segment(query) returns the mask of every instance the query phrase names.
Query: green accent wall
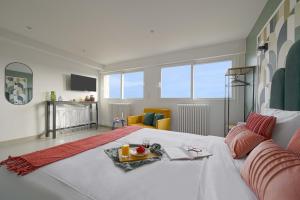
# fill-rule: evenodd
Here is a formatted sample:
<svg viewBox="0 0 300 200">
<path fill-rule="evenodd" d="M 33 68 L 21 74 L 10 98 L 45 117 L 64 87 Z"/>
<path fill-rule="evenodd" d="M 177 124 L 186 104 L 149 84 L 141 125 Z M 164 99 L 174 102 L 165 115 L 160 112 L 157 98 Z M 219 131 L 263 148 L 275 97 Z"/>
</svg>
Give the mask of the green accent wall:
<svg viewBox="0 0 300 200">
<path fill-rule="evenodd" d="M 248 66 L 252 66 L 252 65 L 256 66 L 257 64 L 256 46 L 257 40 L 257 36 L 263 27 L 265 25 L 279 5 L 282 1 L 283 0 L 268 0 L 268 1 L 263 9 L 262 13 L 261 13 L 256 22 L 254 26 L 248 36 L 246 40 L 246 65 Z"/>
</svg>

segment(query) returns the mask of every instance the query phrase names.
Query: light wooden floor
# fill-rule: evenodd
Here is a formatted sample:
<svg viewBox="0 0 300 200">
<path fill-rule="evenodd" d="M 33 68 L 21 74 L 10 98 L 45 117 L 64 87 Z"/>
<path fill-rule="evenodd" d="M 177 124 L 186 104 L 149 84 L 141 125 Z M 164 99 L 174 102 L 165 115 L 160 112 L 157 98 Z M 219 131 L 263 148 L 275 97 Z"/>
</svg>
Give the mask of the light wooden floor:
<svg viewBox="0 0 300 200">
<path fill-rule="evenodd" d="M 107 131 L 111 130 L 110 128 L 106 127 L 99 127 L 97 131 L 95 128 L 91 129 L 84 129 L 66 130 L 62 132 L 57 132 L 57 138 L 55 139 L 50 138 L 52 137 L 47 138 L 43 136 L 44 137 L 33 139 L 35 138 L 13 141 L 5 142 L 0 144 L 0 161 L 7 158 L 9 155 L 14 156 L 22 155 L 23 154 L 28 153 L 46 148 L 54 146 L 68 142 L 77 140 L 91 136 L 100 134 Z"/>
</svg>

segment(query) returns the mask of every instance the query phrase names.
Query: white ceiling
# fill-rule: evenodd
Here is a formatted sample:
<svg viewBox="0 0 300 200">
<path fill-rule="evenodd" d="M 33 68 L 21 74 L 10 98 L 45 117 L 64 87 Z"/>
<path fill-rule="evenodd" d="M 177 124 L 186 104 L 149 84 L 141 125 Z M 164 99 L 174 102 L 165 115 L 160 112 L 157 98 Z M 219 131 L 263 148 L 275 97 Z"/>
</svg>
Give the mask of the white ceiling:
<svg viewBox="0 0 300 200">
<path fill-rule="evenodd" d="M 57 48 L 102 64 L 107 64 L 160 54 L 177 50 L 219 43 L 233 40 L 246 38 L 267 1 L 268 0 L 0 0 L 0 28 L 22 35 Z M 28 31 L 28 26 L 33 28 Z"/>
</svg>

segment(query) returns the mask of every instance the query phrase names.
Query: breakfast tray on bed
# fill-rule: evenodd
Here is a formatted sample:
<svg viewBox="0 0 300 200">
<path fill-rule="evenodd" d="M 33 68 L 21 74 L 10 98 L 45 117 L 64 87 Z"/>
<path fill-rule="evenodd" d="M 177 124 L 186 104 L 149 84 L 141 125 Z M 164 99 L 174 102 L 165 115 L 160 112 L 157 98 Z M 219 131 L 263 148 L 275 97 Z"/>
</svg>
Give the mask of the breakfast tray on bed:
<svg viewBox="0 0 300 200">
<path fill-rule="evenodd" d="M 113 148 L 104 150 L 105 153 L 111 158 L 115 165 L 116 166 L 124 170 L 125 171 L 129 171 L 137 168 L 146 164 L 153 163 L 153 162 L 161 160 L 162 154 L 163 156 L 163 151 L 160 149 L 156 149 L 155 151 L 151 151 L 150 153 L 145 156 L 141 157 L 136 157 L 132 156 L 132 155 L 127 158 L 121 157 L 121 152 L 119 153 L 120 148 L 119 147 L 117 148 Z M 130 148 L 138 147 L 140 145 L 134 144 L 130 144 Z"/>
<path fill-rule="evenodd" d="M 122 162 L 130 162 L 144 160 L 153 158 L 157 158 L 161 156 L 155 153 L 150 152 L 147 154 L 143 156 L 135 156 L 131 154 L 130 153 L 128 157 L 126 157 L 122 156 L 122 151 L 120 147 L 118 150 L 119 161 Z"/>
</svg>

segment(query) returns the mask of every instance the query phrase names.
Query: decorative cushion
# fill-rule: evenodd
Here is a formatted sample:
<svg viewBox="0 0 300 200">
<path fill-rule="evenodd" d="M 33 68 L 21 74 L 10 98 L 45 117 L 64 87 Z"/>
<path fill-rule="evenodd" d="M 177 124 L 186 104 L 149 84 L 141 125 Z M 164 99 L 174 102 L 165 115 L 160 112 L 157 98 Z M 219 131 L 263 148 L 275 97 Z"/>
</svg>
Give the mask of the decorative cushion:
<svg viewBox="0 0 300 200">
<path fill-rule="evenodd" d="M 229 132 L 226 137 L 224 142 L 230 147 L 230 145 L 234 138 L 240 133 L 244 131 L 248 130 L 245 125 L 236 125 L 238 126 L 234 126 Z"/>
<path fill-rule="evenodd" d="M 152 126 L 154 118 L 155 113 L 145 113 L 143 123 L 145 125 Z"/>
<path fill-rule="evenodd" d="M 275 126 L 276 122 L 276 117 L 271 116 L 267 116 L 261 115 L 257 113 L 252 112 L 249 116 L 246 122 L 246 127 L 252 131 L 258 134 L 263 136 L 268 139 L 271 139 L 272 137 L 272 132 Z"/>
<path fill-rule="evenodd" d="M 300 194 L 299 186 L 300 184 L 300 158 L 296 155 L 288 151 L 283 149 L 271 140 L 267 140 L 258 145 L 249 155 L 246 160 L 241 170 L 241 175 L 244 180 L 249 186 L 257 196 L 261 200 L 299 200 Z"/>
<path fill-rule="evenodd" d="M 233 158 L 237 159 L 245 157 L 249 152 L 253 150 L 256 146 L 265 140 L 265 138 L 264 137 L 253 132 L 249 130 L 245 130 L 245 131 L 240 132 L 232 141 L 229 147 Z"/>
<path fill-rule="evenodd" d="M 155 113 L 153 122 L 153 126 L 156 127 L 157 120 L 164 119 L 164 115 L 160 113 Z"/>
<path fill-rule="evenodd" d="M 290 140 L 289 145 L 288 143 L 287 150 L 288 150 L 299 155 L 300 155 L 300 129 L 298 129 L 295 133 Z"/>
</svg>

